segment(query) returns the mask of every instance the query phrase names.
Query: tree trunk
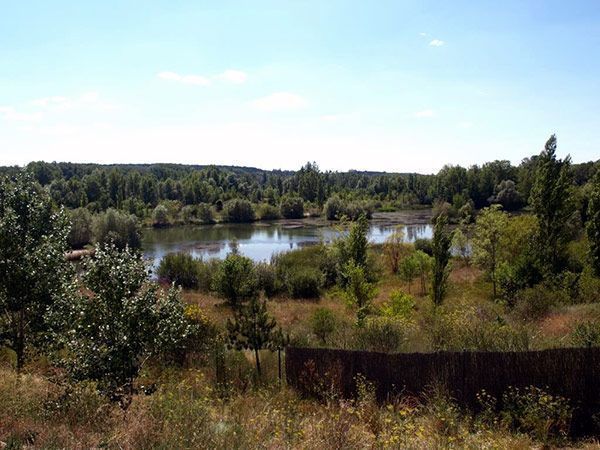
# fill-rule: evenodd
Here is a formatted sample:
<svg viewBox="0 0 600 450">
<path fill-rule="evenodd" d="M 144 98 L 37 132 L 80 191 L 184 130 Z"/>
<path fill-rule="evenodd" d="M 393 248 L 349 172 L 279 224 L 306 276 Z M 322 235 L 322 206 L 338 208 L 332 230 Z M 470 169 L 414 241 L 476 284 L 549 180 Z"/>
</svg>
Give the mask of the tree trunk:
<svg viewBox="0 0 600 450">
<path fill-rule="evenodd" d="M 260 362 L 259 352 L 258 349 L 254 349 L 255 354 L 256 366 L 258 376 L 261 378 L 262 374 Z"/>
<path fill-rule="evenodd" d="M 278 370 L 279 384 L 281 387 L 282 379 L 282 373 L 281 354 L 281 348 L 279 348 L 278 351 Z"/>
<path fill-rule="evenodd" d="M 22 309 L 19 313 L 19 317 L 18 322 L 14 345 L 14 349 L 16 354 L 16 366 L 17 374 L 21 372 L 24 365 L 25 341 L 25 323 L 24 312 Z"/>
</svg>

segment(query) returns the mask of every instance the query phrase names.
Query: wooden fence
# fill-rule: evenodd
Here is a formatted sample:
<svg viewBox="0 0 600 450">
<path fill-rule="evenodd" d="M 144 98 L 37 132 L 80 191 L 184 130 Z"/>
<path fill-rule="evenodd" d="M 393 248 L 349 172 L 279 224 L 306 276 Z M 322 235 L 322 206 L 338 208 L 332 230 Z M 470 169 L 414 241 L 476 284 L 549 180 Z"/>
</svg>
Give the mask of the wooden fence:
<svg viewBox="0 0 600 450">
<path fill-rule="evenodd" d="M 600 405 L 600 348 L 569 348 L 522 352 L 454 352 L 390 354 L 373 352 L 309 348 L 287 348 L 286 353 L 286 376 L 288 384 L 305 394 L 318 394 L 319 390 L 334 388 L 343 396 L 352 397 L 356 391 L 356 376 L 361 374 L 375 385 L 378 399 L 382 400 L 398 394 L 419 396 L 435 384 L 442 384 L 457 402 L 467 405 L 475 404 L 477 393 L 484 389 L 490 394 L 499 398 L 509 386 L 522 387 L 533 385 L 568 398 L 572 404 L 582 410 L 598 409 Z"/>
</svg>

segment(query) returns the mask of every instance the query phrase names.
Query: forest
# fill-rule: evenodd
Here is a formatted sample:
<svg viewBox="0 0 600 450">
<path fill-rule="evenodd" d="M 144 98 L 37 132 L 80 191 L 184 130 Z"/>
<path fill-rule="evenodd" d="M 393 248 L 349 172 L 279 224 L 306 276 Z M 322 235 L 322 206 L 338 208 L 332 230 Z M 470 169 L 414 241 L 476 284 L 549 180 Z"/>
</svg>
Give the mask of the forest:
<svg viewBox="0 0 600 450">
<path fill-rule="evenodd" d="M 469 406 L 458 403 L 442 382 L 413 397 L 401 393 L 381 401 L 372 380 L 358 377 L 356 397 L 342 398 L 335 382 L 325 383 L 306 366 L 298 376 L 310 381 L 310 396 L 287 385 L 283 372 L 286 347 L 329 348 L 389 353 L 428 353 L 444 351 L 520 352 L 532 350 L 600 347 L 600 161 L 578 164 L 557 155 L 557 138 L 551 135 L 540 153 L 524 159 L 517 167 L 503 160 L 470 167 L 446 166 L 434 175 L 322 171 L 312 162 L 295 172 L 230 167 L 162 165 L 112 165 L 32 162 L 23 168 L 4 167 L 0 183 L 0 446 L 7 448 L 353 448 L 519 448 L 563 446 L 598 448 L 600 405 L 584 434 L 580 433 L 578 404 L 545 386 L 514 386 L 497 398 L 481 390 Z M 232 248 L 224 259 L 196 259 L 186 252 L 165 254 L 153 277 L 140 249 L 143 227 L 303 218 L 321 216 L 340 232 L 334 240 L 272 255 L 270 261 L 256 262 Z M 369 218 L 374 213 L 412 208 L 431 208 L 433 238 L 407 242 L 401 225 L 381 245 L 368 242 Z M 76 264 L 65 257 L 73 248 L 94 249 Z"/>
</svg>

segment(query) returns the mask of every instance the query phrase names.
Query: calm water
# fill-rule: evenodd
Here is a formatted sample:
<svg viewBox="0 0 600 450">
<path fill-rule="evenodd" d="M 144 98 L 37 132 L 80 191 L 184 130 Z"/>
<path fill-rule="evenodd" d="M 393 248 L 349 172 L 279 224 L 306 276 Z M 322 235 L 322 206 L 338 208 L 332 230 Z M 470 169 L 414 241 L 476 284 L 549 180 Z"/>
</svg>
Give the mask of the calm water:
<svg viewBox="0 0 600 450">
<path fill-rule="evenodd" d="M 182 251 L 191 253 L 194 257 L 206 259 L 215 257 L 224 259 L 236 241 L 240 253 L 256 261 L 269 261 L 272 254 L 290 250 L 322 241 L 329 242 L 339 233 L 335 228 L 328 226 L 317 226 L 308 224 L 296 225 L 288 225 L 280 223 L 257 223 L 253 224 L 224 224 L 200 226 L 188 226 L 159 229 L 144 229 L 143 240 L 143 248 L 145 256 L 152 261 L 153 266 L 157 266 L 163 256 L 168 253 Z M 399 226 L 403 227 L 405 240 L 411 242 L 418 238 L 431 238 L 433 228 L 428 224 L 393 225 L 372 223 L 370 227 L 369 240 L 374 243 L 381 243 Z"/>
</svg>

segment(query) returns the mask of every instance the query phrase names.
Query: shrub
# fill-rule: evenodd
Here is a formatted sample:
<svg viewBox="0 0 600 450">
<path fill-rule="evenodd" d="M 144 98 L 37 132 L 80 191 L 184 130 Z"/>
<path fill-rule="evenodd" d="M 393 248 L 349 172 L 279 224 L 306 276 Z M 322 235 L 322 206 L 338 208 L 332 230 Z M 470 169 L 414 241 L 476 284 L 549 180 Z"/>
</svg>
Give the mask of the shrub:
<svg viewBox="0 0 600 450">
<path fill-rule="evenodd" d="M 257 211 L 257 215 L 259 219 L 264 220 L 275 220 L 280 218 L 280 212 L 278 208 L 272 205 L 265 203 L 263 203 L 258 206 Z"/>
<path fill-rule="evenodd" d="M 141 247 L 141 231 L 138 219 L 133 215 L 121 212 L 114 209 L 108 209 L 105 213 L 101 213 L 94 217 L 93 226 L 93 233 L 96 242 L 101 245 L 107 244 L 112 242 L 118 249 L 123 249 L 127 246 L 137 249 Z"/>
<path fill-rule="evenodd" d="M 406 341 L 406 334 L 401 322 L 387 317 L 374 317 L 366 320 L 364 326 L 356 329 L 356 347 L 363 350 L 389 353 L 396 352 L 401 350 Z"/>
<path fill-rule="evenodd" d="M 92 242 L 93 236 L 92 228 L 93 220 L 92 214 L 85 208 L 78 208 L 71 211 L 69 214 L 71 222 L 71 227 L 67 238 L 70 248 L 79 249 Z"/>
<path fill-rule="evenodd" d="M 342 215 L 344 215 L 345 211 L 344 204 L 340 197 L 336 195 L 332 195 L 327 201 L 324 206 L 324 209 L 327 220 L 335 220 L 340 219 Z"/>
<path fill-rule="evenodd" d="M 227 222 L 240 223 L 251 222 L 255 220 L 255 215 L 252 204 L 248 200 L 240 199 L 233 199 L 225 203 L 223 207 L 222 214 L 223 220 Z"/>
<path fill-rule="evenodd" d="M 214 223 L 214 217 L 212 209 L 210 205 L 206 203 L 201 203 L 196 205 L 197 213 L 198 220 L 202 223 Z"/>
<path fill-rule="evenodd" d="M 328 269 L 336 271 L 329 266 L 334 263 L 330 257 L 328 257 L 327 247 L 323 245 L 315 245 L 273 255 L 271 259 L 271 265 L 275 268 L 276 276 L 276 290 L 288 288 L 287 280 L 298 268 L 311 269 L 321 274 L 321 287 L 331 281 L 328 277 L 332 276 L 335 280 L 335 275 L 327 274 Z"/>
<path fill-rule="evenodd" d="M 351 220 L 356 220 L 360 217 L 363 216 L 368 219 L 371 219 L 374 207 L 372 202 L 363 200 L 357 200 L 349 202 L 344 201 L 338 195 L 332 195 L 327 201 L 324 206 L 325 215 L 328 220 L 338 220 L 345 216 Z"/>
<path fill-rule="evenodd" d="M 206 203 L 201 203 L 197 205 L 187 205 L 182 208 L 181 213 L 181 217 L 184 223 L 201 223 L 203 224 L 214 223 L 214 217 L 212 209 L 210 205 Z"/>
<path fill-rule="evenodd" d="M 434 255 L 433 254 L 432 241 L 428 239 L 419 238 L 414 241 L 414 246 L 416 251 L 421 251 L 430 256 Z"/>
<path fill-rule="evenodd" d="M 299 219 L 304 217 L 304 204 L 303 200 L 299 197 L 291 196 L 286 196 L 282 198 L 280 205 L 280 211 L 282 216 L 287 219 Z"/>
<path fill-rule="evenodd" d="M 323 285 L 323 274 L 317 269 L 309 267 L 297 267 L 297 268 L 288 272 L 285 280 L 285 284 L 289 295 L 294 298 L 315 298 L 319 297 L 321 288 Z"/>
<path fill-rule="evenodd" d="M 157 273 L 160 278 L 170 283 L 174 283 L 178 286 L 188 289 L 196 289 L 199 287 L 200 269 L 200 262 L 192 257 L 189 253 L 180 252 L 178 253 L 171 253 L 164 256 L 161 261 L 158 268 Z"/>
<path fill-rule="evenodd" d="M 278 292 L 278 288 L 276 276 L 276 268 L 271 264 L 261 262 L 256 264 L 255 268 L 257 277 L 258 288 L 264 292 L 266 296 L 270 298 L 274 296 Z"/>
<path fill-rule="evenodd" d="M 253 261 L 246 257 L 231 252 L 219 265 L 215 275 L 214 284 L 215 291 L 229 303 L 234 308 L 241 306 L 241 303 L 256 295 L 258 287 L 257 278 L 254 266 Z"/>
<path fill-rule="evenodd" d="M 360 200 L 362 201 L 354 201 L 350 202 L 345 206 L 344 210 L 344 214 L 351 220 L 357 220 L 360 216 L 364 216 L 368 219 L 371 219 L 374 208 L 372 203 L 369 201 Z"/>
<path fill-rule="evenodd" d="M 161 204 L 157 206 L 153 211 L 152 218 L 152 223 L 154 227 L 165 227 L 171 225 L 171 224 L 167 207 Z"/>
<path fill-rule="evenodd" d="M 331 310 L 324 308 L 317 308 L 311 317 L 310 321 L 313 334 L 320 340 L 323 345 L 327 344 L 327 339 L 335 330 L 337 325 L 337 321 L 334 314 Z"/>
<path fill-rule="evenodd" d="M 542 318 L 548 314 L 553 306 L 556 304 L 556 294 L 543 285 L 538 285 L 534 287 L 525 289 L 519 292 L 515 308 L 516 315 L 525 320 L 537 320 Z"/>
<path fill-rule="evenodd" d="M 532 386 L 522 389 L 509 387 L 503 395 L 501 417 L 503 422 L 512 428 L 531 434 L 538 439 L 545 441 L 554 436 L 564 437 L 569 431 L 573 410 L 566 398 L 560 396 L 552 395 L 542 389 Z"/>
<path fill-rule="evenodd" d="M 579 347 L 595 347 L 600 346 L 600 322 L 588 321 L 590 322 L 582 322 L 577 324 L 571 333 L 571 339 L 574 346 Z"/>
<path fill-rule="evenodd" d="M 388 301 L 381 306 L 381 312 L 385 317 L 408 319 L 415 308 L 415 302 L 412 296 L 399 290 L 391 292 L 389 301 Z"/>
</svg>

